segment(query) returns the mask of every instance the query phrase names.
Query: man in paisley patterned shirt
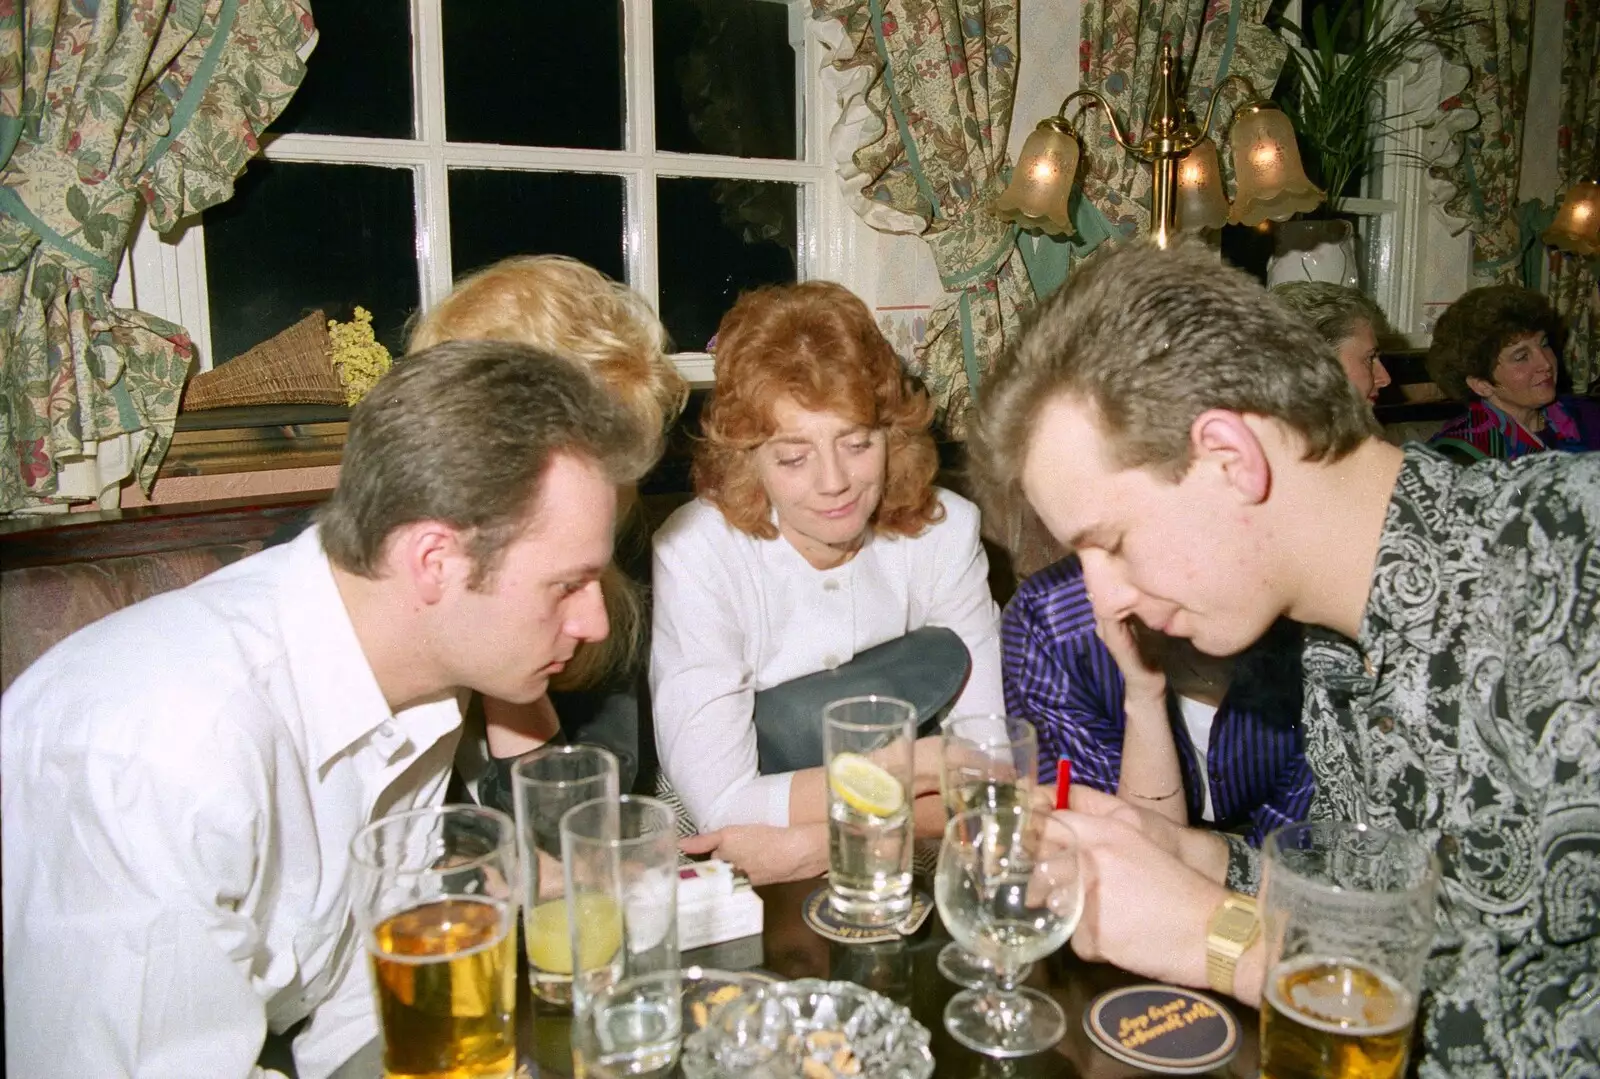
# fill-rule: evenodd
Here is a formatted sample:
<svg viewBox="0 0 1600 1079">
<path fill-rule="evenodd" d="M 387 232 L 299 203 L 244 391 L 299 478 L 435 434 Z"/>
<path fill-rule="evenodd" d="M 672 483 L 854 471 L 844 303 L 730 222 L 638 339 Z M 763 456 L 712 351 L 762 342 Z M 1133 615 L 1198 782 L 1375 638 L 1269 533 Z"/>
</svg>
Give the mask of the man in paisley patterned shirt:
<svg viewBox="0 0 1600 1079">
<path fill-rule="evenodd" d="M 1600 1074 L 1600 455 L 1552 455 L 1460 468 L 1423 446 L 1387 446 L 1327 347 L 1202 246 L 1181 244 L 1166 252 L 1140 242 L 1096 258 L 1042 306 L 1021 344 L 987 382 L 974 453 L 982 490 L 1025 497 L 1051 532 L 1079 554 L 1097 614 L 1139 619 L 1215 655 L 1237 652 L 1283 615 L 1314 626 L 1306 652 L 1306 753 L 1318 784 L 1310 815 L 1405 829 L 1436 851 L 1442 868 L 1438 928 L 1422 1001 L 1420 1071 L 1427 1079 Z M 1156 978 L 1194 985 L 1216 984 L 1255 1005 L 1264 973 L 1261 943 L 1207 974 L 1208 942 L 1229 887 L 1253 892 L 1258 871 L 1248 846 L 1178 826 L 1098 792 L 1074 787 L 1073 810 L 1056 816 L 1080 840 L 1088 893 L 1074 949 Z"/>
</svg>

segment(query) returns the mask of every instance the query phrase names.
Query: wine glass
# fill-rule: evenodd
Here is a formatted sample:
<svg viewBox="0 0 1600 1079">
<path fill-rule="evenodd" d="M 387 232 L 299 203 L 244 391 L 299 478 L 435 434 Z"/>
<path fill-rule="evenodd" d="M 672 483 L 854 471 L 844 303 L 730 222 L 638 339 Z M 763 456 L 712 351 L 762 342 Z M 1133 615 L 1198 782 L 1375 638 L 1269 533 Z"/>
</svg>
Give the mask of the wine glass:
<svg viewBox="0 0 1600 1079">
<path fill-rule="evenodd" d="M 1066 1018 L 1059 1005 L 1039 991 L 1018 987 L 1018 972 L 1023 964 L 1045 957 L 1064 945 L 1075 929 L 1083 908 L 1083 889 L 1077 849 L 1068 828 L 1047 828 L 1049 817 L 1019 806 L 968 811 L 953 817 L 947 824 L 935 881 L 935 899 L 946 928 L 963 948 L 991 962 L 995 981 L 981 989 L 966 989 L 951 999 L 944 1012 L 945 1026 L 956 1040 L 979 1053 L 995 1057 L 1015 1057 L 1039 1052 L 1056 1045 L 1066 1032 Z"/>
<path fill-rule="evenodd" d="M 1020 718 L 991 714 L 973 714 L 948 717 L 941 725 L 941 790 L 947 816 L 994 807 L 1031 804 L 1037 784 L 1038 758 L 1036 733 L 1031 723 Z M 994 972 L 991 962 L 962 948 L 959 943 L 951 942 L 937 956 L 937 968 L 946 979 L 967 989 L 981 989 L 991 982 Z M 1026 979 L 1030 968 L 1026 965 L 1017 972 L 1018 980 Z"/>
</svg>

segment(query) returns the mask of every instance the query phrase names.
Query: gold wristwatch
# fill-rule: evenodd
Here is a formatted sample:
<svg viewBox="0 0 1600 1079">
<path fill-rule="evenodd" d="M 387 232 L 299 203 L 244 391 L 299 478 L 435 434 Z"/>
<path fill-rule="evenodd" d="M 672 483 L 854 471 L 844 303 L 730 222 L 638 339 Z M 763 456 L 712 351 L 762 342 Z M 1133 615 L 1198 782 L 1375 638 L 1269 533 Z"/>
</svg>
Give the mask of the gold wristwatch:
<svg viewBox="0 0 1600 1079">
<path fill-rule="evenodd" d="M 1214 991 L 1231 995 L 1234 989 L 1236 967 L 1240 958 L 1261 934 L 1256 899 L 1231 891 L 1212 914 L 1208 922 L 1206 971 L 1208 983 Z"/>
</svg>

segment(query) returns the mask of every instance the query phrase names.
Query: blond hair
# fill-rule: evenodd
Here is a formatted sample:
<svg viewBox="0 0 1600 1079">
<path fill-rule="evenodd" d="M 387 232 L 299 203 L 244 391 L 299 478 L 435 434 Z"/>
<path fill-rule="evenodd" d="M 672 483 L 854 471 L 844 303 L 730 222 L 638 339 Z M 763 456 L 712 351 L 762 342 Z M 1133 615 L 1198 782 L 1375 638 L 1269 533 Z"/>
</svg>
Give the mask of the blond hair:
<svg viewBox="0 0 1600 1079">
<path fill-rule="evenodd" d="M 408 353 L 448 340 L 485 339 L 517 342 L 553 352 L 595 375 L 605 388 L 632 413 L 640 427 L 652 438 L 657 455 L 665 434 L 687 402 L 688 386 L 667 355 L 668 337 L 648 303 L 629 287 L 574 259 L 556 254 L 509 257 L 461 279 L 445 299 L 415 320 L 409 332 Z M 583 643 L 553 685 L 560 690 L 595 688 L 614 671 L 631 669 L 639 658 L 644 628 L 643 601 L 637 586 L 613 563 L 600 578 L 612 631 L 604 641 Z"/>
</svg>

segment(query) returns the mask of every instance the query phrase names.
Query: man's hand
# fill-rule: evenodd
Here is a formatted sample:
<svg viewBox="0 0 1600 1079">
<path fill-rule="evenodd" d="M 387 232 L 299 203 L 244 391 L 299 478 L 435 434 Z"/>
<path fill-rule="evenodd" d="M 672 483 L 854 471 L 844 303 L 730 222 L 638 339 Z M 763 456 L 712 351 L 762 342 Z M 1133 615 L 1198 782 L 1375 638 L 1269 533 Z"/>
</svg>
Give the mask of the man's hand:
<svg viewBox="0 0 1600 1079">
<path fill-rule="evenodd" d="M 1047 834 L 1069 831 L 1077 843 L 1084 888 L 1084 909 L 1071 943 L 1075 952 L 1085 959 L 1109 962 L 1141 975 L 1176 984 L 1200 987 L 1206 986 L 1206 943 L 1208 919 L 1227 893 L 1225 888 L 1182 863 L 1172 852 L 1161 848 L 1122 815 L 1102 815 L 1072 810 L 1056 812 L 1047 824 Z"/>
<path fill-rule="evenodd" d="M 808 879 L 822 875 L 828 868 L 828 839 L 826 823 L 779 827 L 764 825 L 736 825 L 680 840 L 680 849 L 691 855 L 709 854 L 728 862 L 747 875 L 753 885 Z"/>
<path fill-rule="evenodd" d="M 1133 830 L 1154 847 L 1218 884 L 1225 882 L 1228 862 L 1228 849 L 1225 841 L 1213 832 L 1179 825 L 1157 812 L 1095 789 L 1075 784 L 1070 789 L 1070 806 L 1075 813 L 1117 822 Z"/>
</svg>

